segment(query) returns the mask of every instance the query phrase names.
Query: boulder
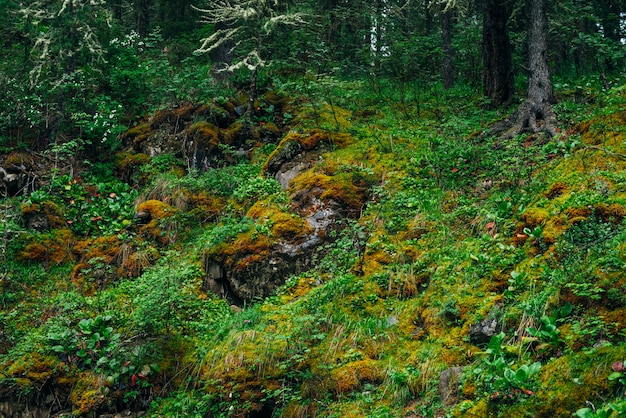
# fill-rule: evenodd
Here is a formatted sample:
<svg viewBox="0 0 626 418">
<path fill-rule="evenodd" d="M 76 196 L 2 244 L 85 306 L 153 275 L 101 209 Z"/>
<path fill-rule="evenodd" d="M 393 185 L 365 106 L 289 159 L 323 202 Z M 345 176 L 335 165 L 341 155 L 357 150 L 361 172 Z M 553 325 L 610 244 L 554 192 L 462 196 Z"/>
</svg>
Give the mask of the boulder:
<svg viewBox="0 0 626 418">
<path fill-rule="evenodd" d="M 452 406 L 456 404 L 458 400 L 459 388 L 459 381 L 462 371 L 462 367 L 458 366 L 446 369 L 439 375 L 438 389 L 439 395 L 443 406 Z"/>
</svg>

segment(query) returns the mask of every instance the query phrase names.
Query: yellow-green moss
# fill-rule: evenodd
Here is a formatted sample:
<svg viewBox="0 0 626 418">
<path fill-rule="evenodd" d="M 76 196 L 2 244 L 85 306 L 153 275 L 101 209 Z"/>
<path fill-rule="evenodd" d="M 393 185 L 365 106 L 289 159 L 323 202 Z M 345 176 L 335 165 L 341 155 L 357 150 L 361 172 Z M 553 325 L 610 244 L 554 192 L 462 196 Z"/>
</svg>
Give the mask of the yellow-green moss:
<svg viewBox="0 0 626 418">
<path fill-rule="evenodd" d="M 335 176 L 331 176 L 311 170 L 309 170 L 297 176 L 291 183 L 291 189 L 300 191 L 305 190 L 321 190 L 320 200 L 327 200 L 331 199 L 343 204 L 348 211 L 360 210 L 364 203 L 364 196 L 365 190 L 352 184 L 351 179 L 348 173 L 341 173 Z"/>
<path fill-rule="evenodd" d="M 146 164 L 150 161 L 150 157 L 143 153 L 135 153 L 124 151 L 116 154 L 116 165 L 121 171 L 126 172 L 130 171 L 142 165 Z"/>
<path fill-rule="evenodd" d="M 6 156 L 4 163 L 4 167 L 13 166 L 27 166 L 32 164 L 33 158 L 29 154 L 22 152 L 13 152 Z"/>
<path fill-rule="evenodd" d="M 121 135 L 121 139 L 132 139 L 136 143 L 142 142 L 149 137 L 152 133 L 152 129 L 149 123 L 144 123 L 131 128 Z"/>
<path fill-rule="evenodd" d="M 231 124 L 228 128 L 221 130 L 223 141 L 224 143 L 230 145 L 234 145 L 238 136 L 241 134 L 245 127 L 244 122 L 238 121 Z"/>
<path fill-rule="evenodd" d="M 46 356 L 36 353 L 31 353 L 22 357 L 11 364 L 6 371 L 7 375 L 13 377 L 19 377 L 28 380 L 29 385 L 36 384 L 44 384 L 50 377 L 54 375 L 59 364 L 59 360 L 51 356 Z"/>
<path fill-rule="evenodd" d="M 284 212 L 275 204 L 264 201 L 258 201 L 251 206 L 246 215 L 249 218 L 257 220 L 257 222 L 268 222 L 271 226 L 271 236 L 275 239 L 284 239 L 293 242 L 305 237 L 312 233 L 313 229 L 309 225 L 304 219 L 294 214 Z"/>
<path fill-rule="evenodd" d="M 199 121 L 192 125 L 186 131 L 191 135 L 197 140 L 215 146 L 219 143 L 219 128 L 212 124 L 206 121 Z"/>
<path fill-rule="evenodd" d="M 335 384 L 334 391 L 339 394 L 348 393 L 357 389 L 361 384 L 366 382 L 377 383 L 381 382 L 384 377 L 383 369 L 377 361 L 370 359 L 364 359 L 345 364 L 331 371 L 331 377 Z"/>
<path fill-rule="evenodd" d="M 104 379 L 100 376 L 95 375 L 91 372 L 86 371 L 81 373 L 70 395 L 70 401 L 80 414 L 85 414 L 90 412 L 94 412 L 105 402 L 105 396 L 101 389 L 104 387 Z"/>
<path fill-rule="evenodd" d="M 19 261 L 33 261 L 58 264 L 73 260 L 73 256 L 70 250 L 74 237 L 72 233 L 69 229 L 60 229 L 45 235 L 35 237 L 25 246 L 23 250 L 19 252 L 18 257 Z"/>
</svg>

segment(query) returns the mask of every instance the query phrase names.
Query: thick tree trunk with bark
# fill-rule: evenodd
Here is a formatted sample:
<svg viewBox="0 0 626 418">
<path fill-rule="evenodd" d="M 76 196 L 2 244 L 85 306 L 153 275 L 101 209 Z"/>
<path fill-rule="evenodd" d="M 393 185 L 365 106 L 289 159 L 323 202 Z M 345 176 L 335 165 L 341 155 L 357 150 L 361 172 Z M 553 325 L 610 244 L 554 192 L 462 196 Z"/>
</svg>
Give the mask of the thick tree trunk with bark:
<svg viewBox="0 0 626 418">
<path fill-rule="evenodd" d="M 490 101 L 490 107 L 498 107 L 510 104 L 514 94 L 514 83 L 512 67 L 512 49 L 508 33 L 507 24 L 509 13 L 506 6 L 506 0 L 486 0 L 483 17 L 483 47 L 482 51 L 483 57 L 483 86 L 484 94 Z"/>
<path fill-rule="evenodd" d="M 557 102 L 552 88 L 548 63 L 547 32 L 546 0 L 527 0 L 526 5 L 529 18 L 528 35 L 528 69 L 529 73 L 527 93 L 526 99 L 511 117 L 493 126 L 487 134 L 492 135 L 501 134 L 505 139 L 524 132 L 534 133 L 544 132 L 549 136 L 556 136 L 554 125 L 556 119 L 551 105 Z"/>
<path fill-rule="evenodd" d="M 547 34 L 546 0 L 527 0 L 527 6 L 529 15 L 528 44 L 528 57 L 529 73 L 527 98 L 518 111 L 518 119 L 516 127 L 519 132 L 531 132 L 544 131 L 551 136 L 555 134 L 553 123 L 555 118 L 551 107 L 556 101 L 551 82 L 548 61 Z"/>
<path fill-rule="evenodd" d="M 454 83 L 453 51 L 452 44 L 452 10 L 444 10 L 442 13 L 442 46 L 443 52 L 442 75 L 442 84 L 444 89 L 449 89 L 453 87 Z"/>
<path fill-rule="evenodd" d="M 136 24 L 136 29 L 140 36 L 145 37 L 148 35 L 150 27 L 149 23 L 150 21 L 150 9 L 152 5 L 152 0 L 135 0 L 135 4 Z"/>
</svg>

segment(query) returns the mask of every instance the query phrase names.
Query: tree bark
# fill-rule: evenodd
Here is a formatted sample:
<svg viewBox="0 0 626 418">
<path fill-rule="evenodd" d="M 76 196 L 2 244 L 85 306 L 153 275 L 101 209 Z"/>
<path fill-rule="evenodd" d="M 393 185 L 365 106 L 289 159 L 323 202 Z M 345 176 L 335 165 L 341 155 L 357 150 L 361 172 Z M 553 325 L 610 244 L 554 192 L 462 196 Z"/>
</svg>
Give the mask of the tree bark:
<svg viewBox="0 0 626 418">
<path fill-rule="evenodd" d="M 454 77 L 453 56 L 454 52 L 452 46 L 452 10 L 444 10 L 442 13 L 442 47 L 443 51 L 442 74 L 442 84 L 444 89 L 451 89 L 454 85 Z"/>
<path fill-rule="evenodd" d="M 135 0 L 136 25 L 136 29 L 138 33 L 141 37 L 145 37 L 148 35 L 150 27 L 149 28 L 150 18 L 150 11 L 152 4 L 152 0 Z"/>
<path fill-rule="evenodd" d="M 512 50 L 507 27 L 509 15 L 506 5 L 506 0 L 486 0 L 483 17 L 483 46 L 482 50 L 483 60 L 483 87 L 484 95 L 490 100 L 489 107 L 495 108 L 510 104 L 514 94 L 514 83 L 512 65 Z"/>
<path fill-rule="evenodd" d="M 556 119 L 551 105 L 557 102 L 555 97 L 550 79 L 548 60 L 547 31 L 546 0 L 527 0 L 526 5 L 529 19 L 528 28 L 528 69 L 529 73 L 527 93 L 527 98 L 509 118 L 492 126 L 486 135 L 499 135 L 505 138 L 509 138 L 524 132 L 534 133 L 543 132 L 550 137 L 555 136 L 556 132 L 553 125 Z"/>
<path fill-rule="evenodd" d="M 528 59 L 529 73 L 527 97 L 519 110 L 517 128 L 518 132 L 533 132 L 544 131 L 553 137 L 555 133 L 552 123 L 555 118 L 551 107 L 556 101 L 551 82 L 548 61 L 547 32 L 546 0 L 527 0 L 527 6 L 529 17 L 528 40 Z"/>
</svg>

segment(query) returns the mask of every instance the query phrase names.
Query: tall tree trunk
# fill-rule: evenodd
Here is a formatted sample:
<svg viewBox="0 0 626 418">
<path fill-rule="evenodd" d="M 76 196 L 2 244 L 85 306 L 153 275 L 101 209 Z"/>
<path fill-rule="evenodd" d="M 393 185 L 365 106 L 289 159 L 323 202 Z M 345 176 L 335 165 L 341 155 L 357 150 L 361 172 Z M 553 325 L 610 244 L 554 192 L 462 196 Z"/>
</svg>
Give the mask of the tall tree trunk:
<svg viewBox="0 0 626 418">
<path fill-rule="evenodd" d="M 535 133 L 544 132 L 549 136 L 555 136 L 556 132 L 553 126 L 556 119 L 551 105 L 556 102 L 550 79 L 548 62 L 547 31 L 546 0 L 526 0 L 526 6 L 529 19 L 528 28 L 528 66 L 529 74 L 526 100 L 520 106 L 513 115 L 505 120 L 494 125 L 487 134 L 491 135 L 498 134 L 506 138 L 525 132 Z"/>
<path fill-rule="evenodd" d="M 454 83 L 454 77 L 453 56 L 454 52 L 452 46 L 452 10 L 444 10 L 442 13 L 442 46 L 443 52 L 442 75 L 442 84 L 444 89 L 449 89 L 453 87 Z"/>
<path fill-rule="evenodd" d="M 111 6 L 113 17 L 116 20 L 121 20 L 123 15 L 122 6 L 122 0 L 113 0 Z"/>
<path fill-rule="evenodd" d="M 527 0 L 527 6 L 529 17 L 528 40 L 528 59 L 529 75 L 526 101 L 519 110 L 518 127 L 520 132 L 526 131 L 535 132 L 542 130 L 551 135 L 555 134 L 552 124 L 554 117 L 551 105 L 557 102 L 551 84 L 548 62 L 547 31 L 546 0 Z"/>
<path fill-rule="evenodd" d="M 150 11 L 152 4 L 152 0 L 135 0 L 136 25 L 136 29 L 140 36 L 144 37 L 148 35 L 149 31 Z"/>
<path fill-rule="evenodd" d="M 483 17 L 483 46 L 482 50 L 483 60 L 483 88 L 484 94 L 490 101 L 490 107 L 498 107 L 510 104 L 514 94 L 514 83 L 512 65 L 512 50 L 507 27 L 509 15 L 506 5 L 506 0 L 486 0 Z"/>
</svg>

